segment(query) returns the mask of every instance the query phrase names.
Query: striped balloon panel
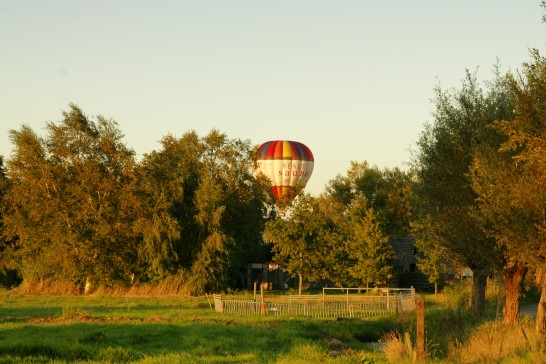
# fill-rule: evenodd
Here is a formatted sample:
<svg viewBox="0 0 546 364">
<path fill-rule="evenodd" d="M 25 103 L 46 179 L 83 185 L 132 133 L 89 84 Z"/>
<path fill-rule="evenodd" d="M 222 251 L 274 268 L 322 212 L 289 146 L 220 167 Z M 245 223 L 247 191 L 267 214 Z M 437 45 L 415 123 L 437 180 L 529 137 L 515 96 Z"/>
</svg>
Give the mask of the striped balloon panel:
<svg viewBox="0 0 546 364">
<path fill-rule="evenodd" d="M 271 180 L 272 187 L 272 191 L 277 199 L 294 197 L 292 193 L 293 187 L 297 186 L 303 188 L 307 183 L 312 173 L 314 165 L 314 158 L 312 153 L 308 147 L 299 142 L 283 140 L 265 142 L 258 148 L 257 157 L 258 170 Z"/>
</svg>

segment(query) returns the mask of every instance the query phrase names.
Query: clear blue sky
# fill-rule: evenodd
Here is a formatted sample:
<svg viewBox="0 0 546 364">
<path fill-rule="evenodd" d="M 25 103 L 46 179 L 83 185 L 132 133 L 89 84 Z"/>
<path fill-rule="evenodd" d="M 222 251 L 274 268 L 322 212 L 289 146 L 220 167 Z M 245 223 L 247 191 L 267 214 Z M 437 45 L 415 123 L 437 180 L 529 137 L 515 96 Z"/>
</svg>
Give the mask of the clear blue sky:
<svg viewBox="0 0 546 364">
<path fill-rule="evenodd" d="M 459 87 L 466 68 L 473 70 L 479 67 L 478 77 L 482 80 L 491 79 L 493 65 L 499 60 L 503 70 L 518 70 L 529 58 L 528 48 L 536 48 L 546 55 L 546 25 L 540 21 L 544 12 L 539 0 L 378 1 L 288 0 L 267 1 L 251 0 L 148 1 L 0 0 L 0 154 L 8 159 L 11 152 L 7 130 L 18 129 L 24 122 L 43 135 L 46 121 L 58 121 L 70 102 L 77 104 L 89 116 L 102 115 L 116 120 L 125 135 L 125 141 L 139 156 L 159 148 L 158 141 L 168 133 L 179 136 L 192 129 L 202 136 L 215 128 L 233 138 L 248 140 L 255 144 L 274 139 L 289 139 L 304 142 L 315 154 L 315 170 L 306 190 L 313 194 L 322 193 L 327 182 L 348 170 L 351 161 L 367 161 L 382 168 L 404 167 L 410 159 L 409 149 L 414 145 L 425 122 L 431 122 L 433 88 L 439 84 L 444 88 Z"/>
</svg>

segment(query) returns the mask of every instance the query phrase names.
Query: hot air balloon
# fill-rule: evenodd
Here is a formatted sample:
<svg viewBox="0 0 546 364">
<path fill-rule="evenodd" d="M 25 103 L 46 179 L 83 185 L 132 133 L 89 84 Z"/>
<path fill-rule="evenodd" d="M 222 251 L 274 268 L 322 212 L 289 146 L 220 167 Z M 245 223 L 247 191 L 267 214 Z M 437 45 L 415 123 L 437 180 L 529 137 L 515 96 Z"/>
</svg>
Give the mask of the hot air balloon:
<svg viewBox="0 0 546 364">
<path fill-rule="evenodd" d="M 312 173 L 314 165 L 314 158 L 310 149 L 302 143 L 294 141 L 282 140 L 275 140 L 266 142 L 260 145 L 257 151 L 257 161 L 258 171 L 270 179 L 272 192 L 278 201 L 288 200 L 295 197 L 307 183 Z"/>
</svg>

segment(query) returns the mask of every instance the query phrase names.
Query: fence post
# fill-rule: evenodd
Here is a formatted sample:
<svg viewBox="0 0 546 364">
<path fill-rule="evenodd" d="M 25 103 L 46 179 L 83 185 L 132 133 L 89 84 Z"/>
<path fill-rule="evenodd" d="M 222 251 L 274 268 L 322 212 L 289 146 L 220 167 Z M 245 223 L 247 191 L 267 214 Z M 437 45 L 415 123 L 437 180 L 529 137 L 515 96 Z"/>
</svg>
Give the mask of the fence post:
<svg viewBox="0 0 546 364">
<path fill-rule="evenodd" d="M 425 356 L 425 319 L 424 315 L 425 311 L 424 306 L 425 306 L 424 297 L 419 295 L 416 300 L 417 327 L 416 350 L 416 360 L 424 360 Z"/>
<path fill-rule="evenodd" d="M 265 315 L 266 313 L 266 306 L 264 300 L 264 289 L 263 284 L 260 285 L 261 301 L 262 315 Z"/>
<path fill-rule="evenodd" d="M 254 286 L 253 294 L 254 302 L 256 302 L 257 296 L 257 281 L 254 281 L 253 287 Z"/>
</svg>

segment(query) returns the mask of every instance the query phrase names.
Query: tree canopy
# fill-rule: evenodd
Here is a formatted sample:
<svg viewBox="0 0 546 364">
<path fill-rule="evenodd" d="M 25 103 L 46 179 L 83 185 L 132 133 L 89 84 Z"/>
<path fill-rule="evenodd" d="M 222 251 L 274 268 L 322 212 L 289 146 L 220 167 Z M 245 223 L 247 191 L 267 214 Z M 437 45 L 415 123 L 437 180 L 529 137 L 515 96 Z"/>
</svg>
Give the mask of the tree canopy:
<svg viewBox="0 0 546 364">
<path fill-rule="evenodd" d="M 477 194 L 472 188 L 470 173 L 474 155 L 489 138 L 491 125 L 496 121 L 512 118 L 510 104 L 506 102 L 506 91 L 495 86 L 503 85 L 500 74 L 496 74 L 498 82 L 490 84 L 490 92 L 484 92 L 478 82 L 475 74 L 467 71 L 460 90 L 445 91 L 439 87 L 436 89 L 434 123 L 426 125 L 417 143 L 417 150 L 413 157 L 412 166 L 417 179 L 415 192 L 417 196 L 419 220 L 427 223 L 421 225 L 431 230 L 424 235 L 432 236 L 452 253 L 457 255 L 474 272 L 472 302 L 472 306 L 476 312 L 480 313 L 484 311 L 486 277 L 490 269 L 497 267 L 500 259 L 495 241 L 483 230 L 482 226 L 475 216 Z"/>
<path fill-rule="evenodd" d="M 141 162 L 135 162 L 134 152 L 123 144 L 123 136 L 114 121 L 98 116 L 94 121 L 72 103 L 60 122 L 47 122 L 45 136 L 41 137 L 26 125 L 9 133 L 15 150 L 8 162 L 6 174 L 10 183 L 3 200 L 3 236 L 14 244 L 2 244 L 2 256 L 10 257 L 25 281 L 50 280 L 71 284 L 76 290 L 89 289 L 98 285 L 114 286 L 142 282 L 158 282 L 170 276 L 178 276 L 185 280 L 191 292 L 196 293 L 224 288 L 241 283 L 243 267 L 251 258 L 262 259 L 267 252 L 261 237 L 266 195 L 252 173 L 252 145 L 248 142 L 227 139 L 226 135 L 214 130 L 202 139 L 191 131 L 179 139 L 169 135 L 161 141 L 162 149 L 144 156 Z"/>
<path fill-rule="evenodd" d="M 505 273 L 511 273 L 505 275 L 505 284 L 511 291 L 507 293 L 505 319 L 509 323 L 518 322 L 517 310 L 521 284 L 525 272 L 528 268 L 533 269 L 543 276 L 546 271 L 546 149 L 546 60 L 533 50 L 531 63 L 524 64 L 522 75 L 508 74 L 507 83 L 511 98 L 506 104 L 513 105 L 514 116 L 510 119 L 500 119 L 492 127 L 499 135 L 496 142 L 491 144 L 489 148 L 482 148 L 474 157 L 472 172 L 472 185 L 477 194 L 478 207 L 477 220 L 482 222 L 485 231 L 493 237 L 503 252 Z M 544 311 L 542 304 L 536 326 L 539 331 L 546 332 Z M 542 289 L 544 303 L 544 285 Z"/>
<path fill-rule="evenodd" d="M 99 116 L 96 121 L 89 120 L 76 105 L 70 105 L 70 111 L 64 112 L 62 122 L 46 124 L 47 136 L 43 139 L 27 126 L 23 125 L 20 130 L 11 130 L 9 136 L 16 150 L 7 165 L 12 185 L 5 197 L 6 212 L 4 216 L 5 232 L 9 239 L 17 239 L 12 251 L 18 259 L 20 271 L 24 279 L 55 279 L 72 282 L 78 286 L 102 283 L 107 284 L 130 279 L 135 258 L 136 237 L 133 226 L 139 206 L 133 195 L 134 164 L 134 153 L 122 143 L 122 135 L 115 122 Z"/>
</svg>

